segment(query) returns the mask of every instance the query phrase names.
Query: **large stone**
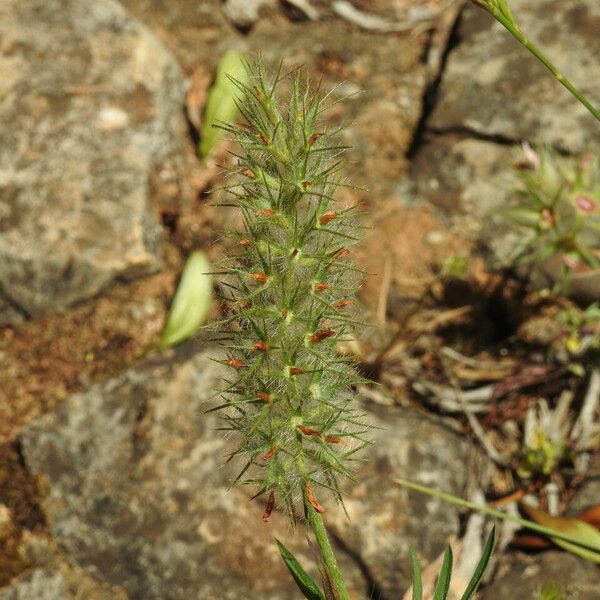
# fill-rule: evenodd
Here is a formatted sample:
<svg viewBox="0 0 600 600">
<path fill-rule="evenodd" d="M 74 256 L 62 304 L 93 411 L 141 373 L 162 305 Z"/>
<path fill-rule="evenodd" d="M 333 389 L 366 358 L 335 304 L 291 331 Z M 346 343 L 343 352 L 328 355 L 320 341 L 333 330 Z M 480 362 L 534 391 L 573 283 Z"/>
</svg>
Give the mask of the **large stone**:
<svg viewBox="0 0 600 600">
<path fill-rule="evenodd" d="M 427 563 L 442 554 L 449 539 L 459 534 L 459 523 L 456 509 L 444 501 L 404 489 L 392 481 L 397 476 L 461 496 L 465 495 L 470 474 L 476 473 L 476 459 L 470 452 L 470 446 L 455 433 L 418 414 L 396 409 L 382 409 L 371 417 L 374 425 L 381 428 L 372 433 L 373 443 L 366 462 L 357 472 L 357 483 L 348 487 L 345 502 L 349 519 L 339 511 L 329 519 L 336 537 L 362 563 L 383 598 L 400 598 L 413 581 L 409 551 L 412 546 Z"/>
<path fill-rule="evenodd" d="M 513 140 L 531 139 L 552 144 L 572 152 L 581 152 L 589 149 L 590 143 L 600 143 L 600 130 L 591 114 L 524 48 L 514 40 L 510 34 L 486 12 L 470 5 L 465 11 L 457 35 L 460 42 L 449 56 L 439 93 L 439 99 L 427 126 L 440 130 L 465 129 L 479 135 L 504 137 Z M 600 102 L 600 69 L 597 58 L 600 51 L 600 4 L 595 0 L 579 0 L 571 2 L 560 0 L 511 0 L 510 6 L 521 28 L 582 91 L 597 106 Z"/>
<path fill-rule="evenodd" d="M 144 26 L 133 20 L 115 0 L 5 0 L 0 6 L 0 299 L 0 322 L 16 322 L 19 316 L 32 317 L 61 310 L 79 300 L 93 296 L 116 279 L 130 278 L 157 270 L 161 264 L 161 228 L 152 206 L 149 181 L 154 172 L 175 158 L 181 150 L 183 81 L 174 58 Z"/>
<path fill-rule="evenodd" d="M 215 430 L 221 421 L 217 414 L 204 412 L 223 372 L 206 354 L 191 355 L 187 345 L 171 359 L 158 357 L 144 367 L 70 397 L 55 411 L 30 424 L 21 438 L 27 465 L 49 491 L 42 505 L 51 533 L 69 557 L 95 579 L 125 588 L 132 598 L 157 599 L 295 599 L 298 595 L 280 559 L 272 537 L 281 538 L 318 579 L 318 573 L 302 527 L 291 531 L 285 515 L 275 512 L 268 527 L 261 522 L 265 498 L 249 502 L 252 489 L 228 487 L 242 465 L 222 462 L 234 442 Z M 410 477 L 461 494 L 467 477 L 467 448 L 459 437 L 422 418 L 392 410 L 368 417 L 382 429 L 373 433 L 376 444 L 356 474 L 360 483 L 347 486 L 348 521 L 340 508 L 318 495 L 327 506 L 325 517 L 338 543 L 338 554 L 354 600 L 380 589 L 396 598 L 409 585 L 407 548 L 410 542 L 429 560 L 441 551 L 448 536 L 458 530 L 456 512 L 439 502 L 408 493 L 392 482 L 394 476 Z"/>
</svg>

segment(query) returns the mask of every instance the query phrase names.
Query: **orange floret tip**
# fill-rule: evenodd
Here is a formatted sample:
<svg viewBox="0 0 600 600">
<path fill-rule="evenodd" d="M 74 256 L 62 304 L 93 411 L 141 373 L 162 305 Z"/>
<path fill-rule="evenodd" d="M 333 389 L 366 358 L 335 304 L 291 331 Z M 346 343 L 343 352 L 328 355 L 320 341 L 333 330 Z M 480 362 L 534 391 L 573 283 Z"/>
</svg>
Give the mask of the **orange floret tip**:
<svg viewBox="0 0 600 600">
<path fill-rule="evenodd" d="M 336 218 L 337 217 L 337 213 L 333 210 L 329 210 L 322 214 L 320 218 L 319 217 L 319 222 L 321 225 L 325 225 Z"/>
<path fill-rule="evenodd" d="M 300 375 L 304 374 L 304 371 L 300 368 L 296 367 L 292 367 L 291 369 L 290 367 L 290 375 L 294 376 L 296 375 Z"/>
<path fill-rule="evenodd" d="M 243 238 L 238 241 L 238 244 L 242 246 L 248 246 L 252 245 L 252 241 L 251 240 L 247 238 Z"/>
<path fill-rule="evenodd" d="M 303 434 L 307 436 L 312 436 L 321 437 L 321 433 L 317 430 L 310 428 L 307 427 L 301 424 L 298 424 L 297 427 L 302 433 Z"/>
<path fill-rule="evenodd" d="M 257 398 L 266 403 L 270 403 L 272 401 L 272 397 L 271 394 L 265 393 L 257 393 L 256 396 Z"/>
<path fill-rule="evenodd" d="M 261 456 L 261 460 L 266 461 L 267 461 L 275 454 L 276 450 L 275 446 L 274 448 L 273 446 L 268 452 Z"/>
<path fill-rule="evenodd" d="M 336 334 L 332 329 L 322 329 L 312 334 L 314 335 L 309 336 L 309 342 L 313 343 L 317 343 Z"/>
<path fill-rule="evenodd" d="M 268 281 L 268 277 L 267 274 L 263 273 L 252 273 L 248 275 L 250 276 L 249 277 L 254 280 L 264 284 Z"/>
<path fill-rule="evenodd" d="M 316 283 L 314 286 L 314 290 L 317 292 L 319 292 L 331 289 L 331 286 L 325 283 Z"/>
<path fill-rule="evenodd" d="M 308 501 L 311 505 L 317 512 L 322 513 L 325 511 L 324 506 L 320 505 L 313 494 L 309 483 L 307 482 L 305 486 L 306 493 L 306 497 Z"/>
<path fill-rule="evenodd" d="M 310 137 L 308 141 L 308 145 L 310 146 L 314 145 L 314 143 L 324 135 L 324 132 L 314 132 Z"/>
<path fill-rule="evenodd" d="M 266 351 L 267 349 L 267 343 L 264 341 L 259 341 L 253 345 L 252 349 L 256 351 Z"/>
<path fill-rule="evenodd" d="M 340 444 L 347 445 L 347 441 L 339 437 L 335 436 L 328 435 L 324 438 L 326 442 L 336 444 Z"/>
<path fill-rule="evenodd" d="M 242 175 L 252 179 L 256 178 L 254 173 L 251 169 L 247 168 L 246 168 L 241 171 Z"/>
<path fill-rule="evenodd" d="M 263 522 L 265 523 L 269 522 L 271 514 L 275 505 L 275 498 L 274 493 L 275 492 L 271 491 L 262 518 Z"/>
<path fill-rule="evenodd" d="M 276 215 L 276 212 L 271 209 L 261 209 L 255 212 L 255 216 L 262 216 L 271 217 Z"/>
<path fill-rule="evenodd" d="M 332 256 L 335 256 L 339 258 L 345 257 L 350 255 L 352 252 L 349 248 L 343 247 L 332 253 Z"/>
<path fill-rule="evenodd" d="M 241 361 L 238 359 L 232 358 L 226 361 L 227 365 L 239 370 L 245 367 L 245 364 Z"/>
<path fill-rule="evenodd" d="M 342 309 L 346 307 L 347 306 L 352 304 L 352 302 L 346 299 L 342 299 L 333 306 L 337 309 Z"/>
</svg>

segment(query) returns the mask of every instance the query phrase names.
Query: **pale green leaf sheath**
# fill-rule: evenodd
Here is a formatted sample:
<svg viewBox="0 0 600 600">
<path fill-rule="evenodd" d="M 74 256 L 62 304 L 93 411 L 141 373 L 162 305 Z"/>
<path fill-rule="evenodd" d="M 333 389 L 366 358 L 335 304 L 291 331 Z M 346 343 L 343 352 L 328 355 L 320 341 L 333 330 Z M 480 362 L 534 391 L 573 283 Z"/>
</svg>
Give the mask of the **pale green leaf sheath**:
<svg viewBox="0 0 600 600">
<path fill-rule="evenodd" d="M 213 127 L 217 122 L 228 122 L 234 119 L 238 113 L 235 99 L 237 88 L 230 78 L 234 78 L 240 81 L 245 81 L 246 73 L 242 55 L 233 49 L 223 55 L 218 64 L 214 82 L 209 92 L 203 116 L 199 149 L 201 157 L 205 157 L 209 155 L 221 137 L 223 132 L 217 128 Z"/>
<path fill-rule="evenodd" d="M 184 341 L 196 333 L 204 322 L 212 301 L 212 285 L 211 278 L 208 273 L 210 269 L 208 260 L 204 253 L 197 251 L 190 255 L 183 270 L 177 290 L 171 306 L 169 314 L 158 344 L 159 348 L 164 348 L 176 345 Z"/>
</svg>

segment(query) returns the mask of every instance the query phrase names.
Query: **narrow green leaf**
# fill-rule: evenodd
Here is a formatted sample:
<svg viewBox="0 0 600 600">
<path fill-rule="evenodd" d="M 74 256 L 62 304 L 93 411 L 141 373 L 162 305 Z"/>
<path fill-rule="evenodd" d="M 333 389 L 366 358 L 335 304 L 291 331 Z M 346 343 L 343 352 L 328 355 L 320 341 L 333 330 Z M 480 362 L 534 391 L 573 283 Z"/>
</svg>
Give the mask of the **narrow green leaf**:
<svg viewBox="0 0 600 600">
<path fill-rule="evenodd" d="M 208 260 L 204 254 L 198 251 L 191 254 L 186 263 L 176 292 L 174 297 L 168 317 L 158 343 L 158 348 L 164 348 L 176 345 L 187 339 L 195 333 L 203 323 L 210 306 L 212 298 L 212 287 L 211 278 L 208 273 L 210 269 Z"/>
<path fill-rule="evenodd" d="M 242 54 L 231 49 L 222 56 L 217 67 L 214 83 L 209 92 L 204 111 L 201 132 L 201 139 L 199 149 L 201 157 L 206 157 L 213 149 L 224 133 L 222 129 L 214 126 L 220 123 L 234 121 L 238 113 L 238 107 L 235 101 L 241 92 L 232 79 L 243 83 L 247 82 L 247 73 Z"/>
<path fill-rule="evenodd" d="M 413 583 L 412 600 L 422 600 L 423 593 L 422 590 L 422 578 L 421 565 L 416 553 L 414 549 L 410 547 L 410 554 L 412 563 Z"/>
<path fill-rule="evenodd" d="M 464 593 L 461 598 L 461 600 L 471 600 L 474 596 L 490 560 L 493 549 L 495 537 L 495 527 L 492 527 L 483 549 L 482 555 L 477 565 L 469 583 Z"/>
<path fill-rule="evenodd" d="M 445 552 L 440 573 L 432 600 L 446 600 L 449 588 L 452 572 L 453 556 L 451 547 L 448 545 Z"/>
<path fill-rule="evenodd" d="M 523 527 L 550 537 L 555 541 L 559 539 L 579 547 L 593 551 L 593 562 L 600 562 L 600 541 L 587 536 L 575 536 L 570 533 L 566 533 L 553 528 L 538 524 L 532 521 L 511 515 L 490 507 L 476 504 L 455 496 L 451 494 L 434 489 L 427 486 L 403 479 L 397 479 L 394 481 L 398 484 L 431 496 L 439 498 L 458 506 L 472 510 L 500 519 L 517 523 Z"/>
<path fill-rule="evenodd" d="M 294 579 L 299 589 L 308 600 L 326 600 L 318 586 L 302 567 L 290 551 L 278 540 L 276 540 L 279 550 L 283 560 Z"/>
</svg>

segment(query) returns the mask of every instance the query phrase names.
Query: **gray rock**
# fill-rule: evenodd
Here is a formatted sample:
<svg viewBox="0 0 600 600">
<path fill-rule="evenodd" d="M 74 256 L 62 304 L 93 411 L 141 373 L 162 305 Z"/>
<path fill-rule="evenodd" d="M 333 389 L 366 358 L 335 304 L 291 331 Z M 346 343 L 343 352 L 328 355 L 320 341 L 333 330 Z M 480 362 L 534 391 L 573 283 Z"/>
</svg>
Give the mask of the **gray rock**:
<svg viewBox="0 0 600 600">
<path fill-rule="evenodd" d="M 458 33 L 459 45 L 450 53 L 439 93 L 439 100 L 429 122 L 431 128 L 444 130 L 465 129 L 486 136 L 500 136 L 517 141 L 524 139 L 546 142 L 572 152 L 588 150 L 589 143 L 600 143 L 600 131 L 591 115 L 554 78 L 531 54 L 517 43 L 508 32 L 487 13 L 470 5 L 465 11 Z M 521 28 L 590 99 L 597 106 L 600 102 L 600 69 L 597 59 L 600 49 L 600 4 L 595 0 L 568 2 L 561 0 L 512 0 L 510 6 Z"/>
<path fill-rule="evenodd" d="M 101 583 L 87 575 L 75 565 L 69 564 L 55 543 L 44 535 L 38 535 L 25 531 L 18 550 L 29 567 L 27 571 L 0 590 L 0 600 L 127 600 L 127 595 L 122 588 L 116 587 Z"/>
<path fill-rule="evenodd" d="M 127 600 L 127 596 L 122 590 L 101 585 L 89 578 L 82 575 L 75 576 L 56 569 L 34 569 L 18 579 L 10 585 L 0 590 L 0 600 Z"/>
<path fill-rule="evenodd" d="M 281 538 L 318 579 L 318 573 L 302 527 L 290 531 L 286 516 L 275 512 L 268 527 L 261 522 L 265 499 L 248 502 L 253 490 L 228 487 L 242 465 L 222 462 L 234 442 L 216 431 L 221 419 L 214 413 L 203 413 L 223 371 L 204 354 L 185 356 L 191 349 L 184 346 L 173 358 L 158 357 L 144 367 L 70 397 L 55 411 L 30 424 L 21 437 L 28 468 L 43 480 L 48 493 L 42 505 L 50 530 L 69 558 L 94 578 L 126 589 L 131 598 L 158 599 L 295 599 L 298 595 L 279 557 L 272 537 Z M 380 589 L 398 596 L 408 583 L 407 543 L 413 543 L 427 558 L 433 558 L 458 526 L 455 512 L 447 506 L 404 491 L 390 481 L 395 476 L 407 476 L 462 494 L 466 478 L 466 446 L 455 435 L 424 419 L 392 411 L 370 417 L 385 429 L 377 432 L 373 453 L 358 472 L 359 483 L 348 486 L 347 506 L 352 520 L 348 521 L 341 509 L 325 501 L 325 518 L 339 547 L 339 556 L 354 599 L 370 594 L 369 579 Z"/>
<path fill-rule="evenodd" d="M 392 480 L 398 476 L 464 497 L 468 478 L 475 464 L 470 455 L 470 446 L 456 434 L 421 416 L 410 412 L 393 409 L 381 409 L 378 415 L 373 417 L 373 424 L 382 429 L 373 433 L 374 444 L 370 449 L 367 462 L 357 473 L 357 483 L 348 488 L 345 502 L 350 519 L 338 512 L 328 519 L 336 538 L 340 539 L 344 547 L 362 563 L 384 598 L 401 598 L 412 580 L 409 552 L 410 545 L 428 562 L 441 555 L 450 537 L 459 533 L 459 523 L 456 509 L 444 501 L 402 488 Z"/>
<path fill-rule="evenodd" d="M 600 587 L 600 570 L 593 563 L 586 561 L 566 552 L 556 551 L 548 551 L 536 556 L 528 556 L 520 553 L 506 556 L 501 560 L 495 577 L 482 593 L 481 600 L 512 600 L 517 597 L 521 600 L 537 600 L 540 589 L 546 584 L 552 584 L 561 591 L 565 598 L 576 600 L 597 600 Z"/>
<path fill-rule="evenodd" d="M 177 63 L 159 41 L 143 26 L 130 17 L 115 0 L 6 0 L 0 7 L 0 293 L 9 304 L 5 311 L 0 299 L 0 322 L 15 322 L 19 315 L 31 317 L 64 309 L 75 302 L 93 296 L 117 278 L 131 278 L 157 270 L 161 264 L 161 228 L 153 209 L 149 181 L 153 173 L 181 152 L 183 83 Z"/>
</svg>

